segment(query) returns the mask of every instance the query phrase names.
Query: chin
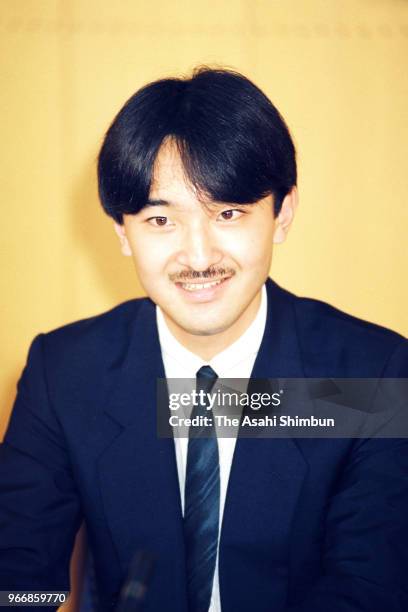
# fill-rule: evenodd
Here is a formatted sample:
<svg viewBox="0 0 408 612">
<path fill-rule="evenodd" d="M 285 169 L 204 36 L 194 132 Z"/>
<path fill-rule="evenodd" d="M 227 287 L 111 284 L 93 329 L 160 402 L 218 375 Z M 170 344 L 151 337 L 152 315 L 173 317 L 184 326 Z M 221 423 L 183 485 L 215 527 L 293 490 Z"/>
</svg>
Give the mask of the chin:
<svg viewBox="0 0 408 612">
<path fill-rule="evenodd" d="M 180 325 L 184 330 L 186 332 L 192 335 L 197 336 L 213 336 L 225 332 L 232 325 L 229 322 L 209 324 L 207 320 L 201 327 L 196 321 L 194 326 L 184 325 Z"/>
<path fill-rule="evenodd" d="M 225 327 L 222 327 L 218 328 L 191 330 L 189 333 L 196 336 L 208 337 L 216 335 L 225 331 Z"/>
</svg>

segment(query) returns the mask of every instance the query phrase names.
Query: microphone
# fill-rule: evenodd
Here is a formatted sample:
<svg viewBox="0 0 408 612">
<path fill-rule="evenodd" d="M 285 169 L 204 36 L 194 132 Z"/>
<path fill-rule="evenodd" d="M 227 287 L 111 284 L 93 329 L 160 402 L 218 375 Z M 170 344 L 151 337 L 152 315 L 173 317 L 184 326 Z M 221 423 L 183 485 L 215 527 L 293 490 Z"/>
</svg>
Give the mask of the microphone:
<svg viewBox="0 0 408 612">
<path fill-rule="evenodd" d="M 153 556 L 145 551 L 138 551 L 132 560 L 127 577 L 121 589 L 117 606 L 114 612 L 138 612 L 142 610 L 143 603 L 146 594 L 148 583 L 151 577 L 154 565 L 154 560 Z"/>
</svg>

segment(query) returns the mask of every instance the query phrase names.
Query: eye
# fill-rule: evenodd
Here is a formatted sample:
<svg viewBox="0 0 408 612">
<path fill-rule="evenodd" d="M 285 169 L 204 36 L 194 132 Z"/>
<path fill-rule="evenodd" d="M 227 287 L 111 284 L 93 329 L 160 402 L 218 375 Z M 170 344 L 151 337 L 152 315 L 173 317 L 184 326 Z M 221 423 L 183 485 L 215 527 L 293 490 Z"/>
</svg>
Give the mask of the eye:
<svg viewBox="0 0 408 612">
<path fill-rule="evenodd" d="M 163 227 L 170 224 L 168 218 L 164 216 L 157 216 L 155 217 L 151 217 L 147 219 L 147 222 L 151 225 L 155 226 L 156 227 Z"/>
<path fill-rule="evenodd" d="M 222 221 L 226 221 L 235 220 L 237 219 L 244 214 L 244 211 L 237 209 L 231 209 L 221 212 L 218 218 Z"/>
</svg>

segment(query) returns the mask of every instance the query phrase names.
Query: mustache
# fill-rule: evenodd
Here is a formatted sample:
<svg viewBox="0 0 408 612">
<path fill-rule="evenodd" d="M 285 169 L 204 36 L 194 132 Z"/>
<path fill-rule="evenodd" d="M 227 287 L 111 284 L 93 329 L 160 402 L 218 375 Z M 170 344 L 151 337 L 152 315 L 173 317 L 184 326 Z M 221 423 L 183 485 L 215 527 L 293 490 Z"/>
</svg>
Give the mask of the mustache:
<svg viewBox="0 0 408 612">
<path fill-rule="evenodd" d="M 179 272 L 173 273 L 169 275 L 169 279 L 173 282 L 182 281 L 194 280 L 199 279 L 209 279 L 214 278 L 221 279 L 226 277 L 230 277 L 235 275 L 235 271 L 231 268 L 210 268 L 204 271 L 184 270 Z"/>
</svg>

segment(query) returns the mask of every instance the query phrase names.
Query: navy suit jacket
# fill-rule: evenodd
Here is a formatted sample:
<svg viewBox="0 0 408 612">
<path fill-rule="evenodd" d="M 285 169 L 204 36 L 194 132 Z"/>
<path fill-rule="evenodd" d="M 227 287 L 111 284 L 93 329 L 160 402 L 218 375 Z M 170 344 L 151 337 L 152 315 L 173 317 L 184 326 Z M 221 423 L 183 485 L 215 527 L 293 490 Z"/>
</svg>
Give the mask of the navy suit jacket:
<svg viewBox="0 0 408 612">
<path fill-rule="evenodd" d="M 144 609 L 149 612 L 187 612 L 183 527 L 174 445 L 172 439 L 158 439 L 156 432 L 156 378 L 164 376 L 153 303 L 147 299 L 128 301 L 109 312 L 36 337 L 31 348 L 0 457 L 0 589 L 68 589 L 68 566 L 75 535 L 84 517 L 95 562 L 102 610 L 112 607 L 134 553 L 146 549 L 157 559 Z M 408 610 L 408 441 L 400 439 L 238 439 L 231 471 L 220 539 L 219 560 L 220 589 L 223 612 L 404 612 Z M 346 315 L 322 302 L 295 297 L 268 280 L 268 321 L 252 377 L 408 377 L 407 343 L 400 335 Z"/>
</svg>

